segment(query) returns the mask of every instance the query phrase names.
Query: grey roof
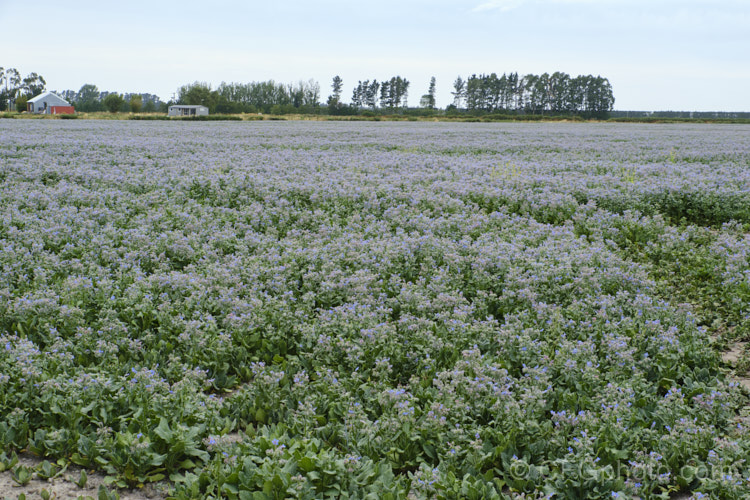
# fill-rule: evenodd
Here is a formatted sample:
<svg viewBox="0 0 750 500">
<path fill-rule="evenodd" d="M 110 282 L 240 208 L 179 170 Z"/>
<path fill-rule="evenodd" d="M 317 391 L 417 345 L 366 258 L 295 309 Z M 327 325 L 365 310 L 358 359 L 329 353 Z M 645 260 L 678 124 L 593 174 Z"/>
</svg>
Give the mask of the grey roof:
<svg viewBox="0 0 750 500">
<path fill-rule="evenodd" d="M 178 105 L 173 105 L 169 107 L 172 108 L 177 107 L 180 108 L 206 108 L 206 106 L 200 105 L 188 105 L 176 104 Z"/>
<path fill-rule="evenodd" d="M 66 102 L 64 103 L 69 104 L 67 101 L 53 92 L 49 91 L 47 91 L 42 93 L 27 101 L 29 103 L 35 103 L 40 101 L 44 101 L 45 99 L 49 97 L 53 97 L 58 99 L 61 101 Z"/>
</svg>

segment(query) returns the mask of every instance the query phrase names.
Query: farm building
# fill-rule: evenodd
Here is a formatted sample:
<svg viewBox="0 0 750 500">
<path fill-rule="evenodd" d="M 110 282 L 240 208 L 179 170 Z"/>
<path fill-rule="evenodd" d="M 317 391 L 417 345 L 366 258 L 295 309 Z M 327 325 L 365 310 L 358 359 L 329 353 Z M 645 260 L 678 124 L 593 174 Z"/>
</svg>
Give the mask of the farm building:
<svg viewBox="0 0 750 500">
<path fill-rule="evenodd" d="M 75 111 L 69 102 L 52 92 L 48 91 L 28 100 L 27 103 L 27 111 L 32 113 L 45 114 L 73 114 Z"/>
<path fill-rule="evenodd" d="M 168 116 L 205 116 L 209 114 L 208 108 L 206 106 L 198 105 L 174 105 L 168 107 Z"/>
</svg>

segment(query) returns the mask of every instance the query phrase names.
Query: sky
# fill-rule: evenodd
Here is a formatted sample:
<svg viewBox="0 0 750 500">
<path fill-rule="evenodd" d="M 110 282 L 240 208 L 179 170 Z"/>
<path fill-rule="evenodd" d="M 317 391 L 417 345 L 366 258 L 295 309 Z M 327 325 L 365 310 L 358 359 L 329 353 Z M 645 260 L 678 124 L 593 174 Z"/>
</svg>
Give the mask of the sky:
<svg viewBox="0 0 750 500">
<path fill-rule="evenodd" d="M 457 76 L 497 72 L 586 74 L 606 76 L 612 84 L 616 110 L 750 111 L 750 0 L 383 0 L 368 2 L 351 0 L 179 1 L 98 1 L 0 0 L 0 66 L 17 68 L 23 76 L 34 71 L 44 77 L 50 90 L 80 89 L 83 84 L 94 84 L 102 91 L 156 94 L 167 102 L 182 85 L 201 80 L 217 87 L 222 81 L 243 83 L 268 80 L 289 83 L 312 79 L 320 83 L 322 102 L 328 96 L 333 76 L 339 75 L 344 81 L 343 99 L 347 103 L 358 80 L 383 80 L 398 75 L 410 80 L 409 105 L 416 106 L 429 87 L 430 76 L 436 78 L 438 107 L 452 103 L 452 85 Z"/>
</svg>

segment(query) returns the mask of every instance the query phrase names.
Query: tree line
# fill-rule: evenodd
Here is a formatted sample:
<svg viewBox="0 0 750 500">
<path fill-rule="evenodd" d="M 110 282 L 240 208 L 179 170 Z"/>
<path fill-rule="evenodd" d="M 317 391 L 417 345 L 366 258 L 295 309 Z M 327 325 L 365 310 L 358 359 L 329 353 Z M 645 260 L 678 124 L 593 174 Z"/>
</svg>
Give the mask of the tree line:
<svg viewBox="0 0 750 500">
<path fill-rule="evenodd" d="M 166 111 L 166 104 L 162 102 L 158 96 L 146 93 L 131 93 L 121 94 L 114 92 L 101 92 L 94 84 L 84 84 L 79 91 L 67 90 L 55 92 L 61 97 L 71 103 L 77 111 L 86 112 L 106 111 L 115 112 L 123 111 L 144 112 Z M 27 100 L 42 93 L 46 90 L 46 80 L 34 71 L 23 78 L 16 68 L 0 68 L 0 111 L 26 111 Z"/>
<path fill-rule="evenodd" d="M 23 78 L 16 68 L 0 68 L 0 111 L 6 111 L 11 109 L 14 104 L 24 110 L 26 109 L 26 101 L 30 98 L 44 91 L 46 84 L 45 78 L 33 72 Z"/>
<path fill-rule="evenodd" d="M 472 75 L 465 80 L 459 76 L 453 84 L 453 109 L 465 109 L 469 111 L 498 112 L 522 112 L 532 114 L 572 114 L 603 118 L 613 109 L 614 99 L 612 87 L 608 79 L 600 76 L 584 75 L 572 77 L 566 73 L 556 72 L 551 75 L 547 73 L 540 75 L 531 74 L 520 77 L 518 73 L 503 74 L 499 78 L 495 72 L 488 75 Z"/>
<path fill-rule="evenodd" d="M 414 111 L 408 104 L 410 81 L 400 76 L 379 81 L 375 79 L 360 80 L 354 85 L 350 102 L 343 101 L 343 80 L 338 75 L 333 78 L 331 86 L 332 92 L 323 106 L 320 102 L 320 86 L 313 80 L 291 84 L 283 84 L 272 81 L 244 83 L 222 83 L 215 89 L 205 82 L 196 82 L 179 88 L 177 104 L 198 104 L 207 106 L 210 112 L 228 113 L 255 112 L 279 114 L 298 113 L 353 114 L 372 112 L 399 113 Z M 600 76 L 584 75 L 572 77 L 566 73 L 556 72 L 551 74 L 521 76 L 517 73 L 480 75 L 474 74 L 465 79 L 459 76 L 453 85 L 454 102 L 446 108 L 446 112 L 459 113 L 570 114 L 588 117 L 604 118 L 613 109 L 614 99 L 612 87 L 608 79 Z M 427 92 L 420 99 L 418 109 L 436 111 L 436 81 L 432 76 Z"/>
<path fill-rule="evenodd" d="M 176 104 L 203 105 L 209 108 L 209 112 L 228 113 L 269 113 L 278 114 L 314 112 L 320 105 L 320 85 L 313 79 L 292 84 L 278 83 L 272 80 L 259 82 L 241 83 L 230 83 L 222 82 L 216 89 L 212 89 L 210 84 L 203 82 L 196 82 L 180 87 L 177 94 Z"/>
<path fill-rule="evenodd" d="M 343 102 L 343 80 L 337 75 L 332 79 L 331 92 L 324 105 L 321 101 L 321 86 L 313 79 L 286 84 L 272 80 L 246 83 L 222 83 L 216 88 L 205 82 L 196 82 L 181 86 L 172 100 L 166 103 L 154 94 L 102 92 L 93 84 L 85 84 L 78 91 L 66 90 L 58 93 L 79 111 L 86 112 L 106 111 L 115 112 L 165 112 L 170 104 L 206 105 L 211 113 L 265 113 L 269 114 L 318 113 L 342 115 L 380 112 L 406 114 L 439 112 L 436 108 L 436 79 L 432 76 L 426 93 L 421 96 L 418 108 L 410 108 L 408 102 L 411 83 L 400 75 L 382 80 L 359 80 L 353 89 L 350 102 Z M 600 76 L 582 75 L 574 77 L 562 72 L 520 75 L 516 72 L 508 73 L 473 74 L 465 79 L 459 75 L 453 83 L 453 103 L 444 110 L 449 114 L 470 114 L 503 113 L 540 115 L 551 114 L 568 114 L 599 118 L 606 118 L 613 109 L 614 99 L 612 87 L 608 79 Z M 33 72 L 23 78 L 15 68 L 0 68 L 0 111 L 8 110 L 14 102 L 19 111 L 25 110 L 27 99 L 44 91 L 46 86 L 45 78 Z"/>
<path fill-rule="evenodd" d="M 215 90 L 206 82 L 196 82 L 182 86 L 178 91 L 176 104 L 203 105 L 209 108 L 209 112 L 228 113 L 268 113 L 272 114 L 307 113 L 356 114 L 361 108 L 380 109 L 395 109 L 407 106 L 409 81 L 399 76 L 380 82 L 373 80 L 359 81 L 353 92 L 351 105 L 342 101 L 343 80 L 337 75 L 333 80 L 332 88 L 333 92 L 327 99 L 326 106 L 322 106 L 320 85 L 315 80 L 301 81 L 291 84 L 278 83 L 272 80 L 246 83 L 230 83 L 222 82 Z"/>
<path fill-rule="evenodd" d="M 374 109 L 378 108 L 378 102 L 380 102 L 380 107 L 390 109 L 404 108 L 408 107 L 408 89 L 411 82 L 399 76 L 395 76 L 379 83 L 376 79 L 363 81 L 359 80 L 353 91 L 351 105 L 356 108 L 368 107 Z"/>
<path fill-rule="evenodd" d="M 127 93 L 121 94 L 116 92 L 100 91 L 95 84 L 84 84 L 78 91 L 72 90 L 66 90 L 56 93 L 69 102 L 80 112 L 97 112 L 101 111 L 118 112 L 166 112 L 167 105 L 157 96 L 149 93 Z"/>
</svg>

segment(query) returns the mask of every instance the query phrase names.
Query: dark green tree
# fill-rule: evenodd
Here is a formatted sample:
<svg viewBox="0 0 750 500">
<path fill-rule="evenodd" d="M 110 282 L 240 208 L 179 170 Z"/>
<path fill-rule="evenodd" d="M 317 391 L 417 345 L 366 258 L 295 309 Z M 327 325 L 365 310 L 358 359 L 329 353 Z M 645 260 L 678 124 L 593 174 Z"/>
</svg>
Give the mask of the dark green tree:
<svg viewBox="0 0 750 500">
<path fill-rule="evenodd" d="M 526 111 L 532 114 L 544 114 L 545 108 L 545 86 L 544 77 L 549 77 L 546 73 L 542 76 L 531 74 L 524 76 L 522 80 L 525 106 L 525 111 Z"/>
<path fill-rule="evenodd" d="M 15 105 L 16 111 L 21 112 L 25 111 L 27 110 L 27 106 L 28 96 L 24 94 L 22 94 L 17 97 L 15 101 Z"/>
<path fill-rule="evenodd" d="M 22 81 L 19 72 L 14 68 L 8 68 L 6 69 L 0 68 L 0 110 L 5 110 L 9 109 L 20 92 L 21 83 Z"/>
<path fill-rule="evenodd" d="M 109 93 L 102 102 L 104 106 L 110 113 L 114 113 L 119 112 L 125 101 L 121 94 L 115 93 Z"/>
<path fill-rule="evenodd" d="M 482 77 L 478 77 L 475 73 L 466 80 L 465 89 L 465 102 L 467 110 L 480 110 L 484 109 L 485 105 L 482 95 Z"/>
<path fill-rule="evenodd" d="M 23 79 L 22 87 L 22 91 L 27 95 L 32 97 L 40 94 L 44 91 L 46 86 L 46 82 L 44 78 L 36 73 L 32 71 L 27 77 Z"/>
<path fill-rule="evenodd" d="M 343 87 L 343 81 L 340 76 L 337 75 L 333 77 L 332 84 L 332 88 L 333 92 L 328 98 L 327 103 L 329 107 L 337 108 L 341 103 L 341 95 Z"/>
<path fill-rule="evenodd" d="M 0 67 L 0 111 L 6 111 L 9 104 L 9 98 L 10 100 L 8 89 L 5 70 L 3 67 Z"/>
<path fill-rule="evenodd" d="M 143 100 L 141 95 L 135 94 L 130 97 L 129 103 L 130 111 L 134 113 L 139 113 L 143 106 Z"/>
<path fill-rule="evenodd" d="M 549 106 L 552 112 L 559 113 L 566 111 L 568 109 L 567 98 L 569 93 L 570 81 L 570 77 L 568 74 L 561 72 L 555 72 L 550 77 L 548 93 Z"/>
<path fill-rule="evenodd" d="M 391 93 L 391 80 L 386 80 L 381 83 L 380 90 L 380 102 L 382 107 L 390 108 L 394 107 L 390 99 Z"/>
<path fill-rule="evenodd" d="M 396 76 L 387 81 L 386 91 L 381 90 L 381 106 L 392 109 L 402 107 L 406 107 L 407 101 L 409 81 L 399 76 Z"/>
<path fill-rule="evenodd" d="M 435 96 L 436 92 L 436 80 L 433 75 L 430 80 L 427 94 L 423 95 L 420 101 L 420 106 L 426 108 L 431 109 L 435 109 L 436 104 L 436 100 Z"/>
<path fill-rule="evenodd" d="M 566 73 L 556 72 L 551 75 L 547 73 L 540 75 L 529 74 L 521 77 L 516 73 L 503 74 L 499 79 L 495 73 L 488 75 L 471 75 L 466 81 L 458 77 L 454 85 L 454 107 L 465 101 L 466 109 L 477 112 L 493 112 L 498 110 L 536 114 L 555 113 L 575 114 L 597 118 L 606 118 L 614 106 L 614 98 L 610 81 L 600 76 L 582 75 L 572 78 Z"/>
<path fill-rule="evenodd" d="M 464 105 L 465 101 L 466 93 L 466 85 L 464 80 L 459 75 L 453 84 L 454 91 L 450 93 L 454 96 L 453 104 L 456 108 L 460 108 Z"/>
<path fill-rule="evenodd" d="M 103 109 L 102 104 L 100 101 L 100 93 L 96 85 L 90 84 L 84 84 L 78 92 L 75 101 L 75 106 L 78 111 L 87 112 L 99 111 Z"/>
<path fill-rule="evenodd" d="M 208 107 L 210 113 L 214 113 L 219 100 L 219 92 L 211 89 L 210 84 L 196 81 L 192 84 L 182 86 L 178 91 L 178 103 L 189 105 L 202 105 Z"/>
<path fill-rule="evenodd" d="M 352 97 L 351 105 L 356 108 L 360 108 L 365 106 L 367 90 L 369 87 L 369 80 L 365 80 L 364 82 L 360 80 L 353 90 Z"/>
<path fill-rule="evenodd" d="M 374 110 L 377 106 L 378 101 L 380 84 L 375 79 L 365 88 L 365 105 L 370 107 Z"/>
<path fill-rule="evenodd" d="M 299 107 L 304 109 L 302 111 L 309 111 L 314 110 L 320 106 L 320 87 L 317 81 L 310 79 L 307 81 L 300 81 L 298 84 L 299 91 L 301 95 L 301 102 Z"/>
</svg>

